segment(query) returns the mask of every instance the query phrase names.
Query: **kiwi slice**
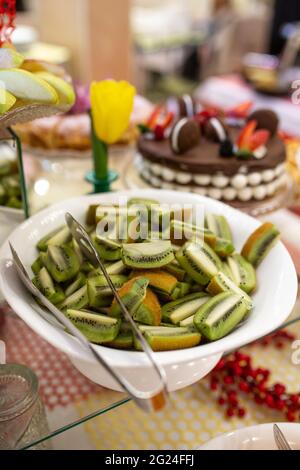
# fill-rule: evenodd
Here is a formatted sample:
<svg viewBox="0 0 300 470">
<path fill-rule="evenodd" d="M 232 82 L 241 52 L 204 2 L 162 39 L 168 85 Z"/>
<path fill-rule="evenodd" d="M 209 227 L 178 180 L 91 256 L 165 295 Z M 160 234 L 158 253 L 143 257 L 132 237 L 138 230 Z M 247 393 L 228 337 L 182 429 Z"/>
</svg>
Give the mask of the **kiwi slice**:
<svg viewBox="0 0 300 470">
<path fill-rule="evenodd" d="M 89 299 L 89 304 L 91 307 L 98 308 L 106 307 L 111 305 L 112 301 L 113 294 L 104 276 L 95 276 L 97 277 L 92 277 L 87 280 L 88 295 Z M 119 290 L 127 281 L 127 276 L 115 275 L 110 277 L 116 289 Z"/>
<path fill-rule="evenodd" d="M 176 259 L 173 261 L 164 268 L 166 271 L 172 275 L 177 278 L 177 280 L 181 282 L 185 281 L 187 276 L 186 271 L 182 268 L 181 267 Z"/>
<path fill-rule="evenodd" d="M 191 294 L 181 299 L 167 304 L 163 306 L 162 311 L 162 320 L 168 323 L 179 324 L 183 320 L 187 318 L 196 313 L 198 309 L 210 299 L 210 297 L 207 293 L 201 292 L 199 293 Z"/>
<path fill-rule="evenodd" d="M 202 244 L 193 242 L 188 242 L 176 255 L 177 260 L 181 266 L 191 277 L 194 281 L 202 285 L 207 285 L 212 277 L 216 275 L 223 265 L 220 259 L 212 249 L 205 243 Z"/>
<path fill-rule="evenodd" d="M 156 326 L 160 325 L 161 321 L 161 307 L 157 297 L 151 290 L 152 289 L 147 289 L 145 298 L 137 309 L 133 315 L 133 319 L 137 322 L 147 325 Z"/>
<path fill-rule="evenodd" d="M 59 227 L 59 228 L 52 231 L 43 237 L 37 244 L 37 249 L 44 252 L 47 251 L 48 247 L 48 246 L 47 242 L 64 229 L 64 227 Z"/>
<path fill-rule="evenodd" d="M 81 272 L 87 274 L 91 273 L 96 270 L 95 269 L 95 268 L 90 262 L 86 261 L 82 263 L 80 269 Z"/>
<path fill-rule="evenodd" d="M 67 309 L 67 316 L 78 329 L 86 336 L 88 340 L 96 344 L 101 344 L 108 343 L 115 340 L 118 336 L 121 324 L 120 320 L 97 314 L 84 310 L 81 311 L 76 309 Z"/>
<path fill-rule="evenodd" d="M 207 288 L 207 291 L 212 295 L 216 295 L 221 293 L 231 291 L 229 292 L 235 293 L 244 299 L 247 304 L 248 304 L 250 309 L 253 307 L 253 303 L 251 297 L 244 291 L 239 287 L 229 278 L 222 272 L 220 272 L 214 277 L 213 277 L 210 283 Z"/>
<path fill-rule="evenodd" d="M 79 272 L 77 276 L 73 282 L 68 286 L 66 287 L 65 292 L 66 297 L 69 297 L 77 291 L 82 287 L 86 285 L 87 279 L 86 281 L 86 276 L 81 272 Z"/>
<path fill-rule="evenodd" d="M 249 237 L 242 250 L 242 256 L 248 261 L 255 267 L 258 267 L 269 253 L 270 251 L 279 240 L 280 238 L 280 233 L 274 224 L 267 222 L 260 227 Z"/>
<path fill-rule="evenodd" d="M 1 183 L 5 191 L 7 196 L 12 198 L 13 197 L 17 197 L 21 195 L 21 189 L 19 177 L 18 175 L 14 175 L 10 176 L 7 176 L 3 178 L 2 177 Z"/>
<path fill-rule="evenodd" d="M 123 245 L 122 255 L 124 264 L 129 267 L 137 269 L 155 269 L 163 267 L 171 263 L 174 259 L 174 255 L 171 243 L 168 241 L 156 241 L 158 242 L 153 242 L 141 244 L 127 244 Z"/>
<path fill-rule="evenodd" d="M 107 273 L 110 275 L 119 275 L 123 274 L 126 270 L 126 265 L 125 267 L 122 260 L 115 262 L 107 266 Z"/>
<path fill-rule="evenodd" d="M 13 164 L 15 164 L 15 162 L 13 162 L 9 159 L 5 158 L 1 158 L 0 161 L 0 177 L 4 177 L 9 175 L 13 173 L 14 171 Z"/>
<path fill-rule="evenodd" d="M 182 328 L 182 332 L 175 331 L 172 329 L 168 329 L 171 331 L 165 332 L 152 332 L 150 331 L 145 333 L 145 338 L 154 352 L 175 350 L 186 349 L 194 347 L 200 344 L 201 340 L 201 334 L 196 331 L 191 331 L 188 329 Z"/>
<path fill-rule="evenodd" d="M 215 246 L 213 248 L 215 252 L 218 256 L 222 258 L 226 258 L 232 254 L 235 250 L 235 248 L 231 241 L 227 240 L 223 238 L 217 238 Z"/>
<path fill-rule="evenodd" d="M 95 226 L 97 222 L 96 221 L 96 212 L 99 205 L 90 205 L 87 211 L 86 218 L 86 225 L 89 226 Z"/>
<path fill-rule="evenodd" d="M 122 332 L 122 330 L 117 337 L 116 338 L 116 339 L 106 344 L 107 347 L 110 347 L 115 349 L 126 350 L 131 350 L 133 347 L 133 333 L 130 331 L 126 331 Z"/>
<path fill-rule="evenodd" d="M 214 233 L 217 237 L 228 241 L 232 244 L 233 242 L 233 238 L 231 229 L 227 220 L 224 216 L 208 213 L 207 215 L 206 213 L 205 224 L 207 229 Z"/>
<path fill-rule="evenodd" d="M 125 284 L 122 287 L 118 292 L 123 302 L 129 311 L 132 316 L 134 315 L 142 303 L 146 296 L 149 282 L 146 278 L 137 278 L 129 281 Z M 114 300 L 110 310 L 110 315 L 114 317 L 121 317 L 122 312 L 118 303 Z"/>
<path fill-rule="evenodd" d="M 197 239 L 201 242 L 205 241 L 208 244 L 213 247 L 216 242 L 216 235 L 211 231 L 206 228 L 202 227 L 197 227 L 196 225 L 188 223 L 184 223 L 174 219 L 171 223 L 171 233 L 170 233 L 172 244 L 179 246 L 183 246 L 187 241 L 191 241 Z"/>
<path fill-rule="evenodd" d="M 214 297 L 201 307 L 196 314 L 194 320 L 194 324 L 198 331 L 206 338 L 211 341 L 215 341 L 224 337 L 234 330 L 249 313 L 249 306 L 245 299 L 235 293 L 229 292 L 225 292 Z"/>
<path fill-rule="evenodd" d="M 39 290 L 49 301 L 55 305 L 61 303 L 65 298 L 65 294 L 60 286 L 55 285 L 49 273 L 44 266 L 38 273 L 34 279 L 33 278 L 33 283 Z"/>
<path fill-rule="evenodd" d="M 92 240 L 99 255 L 103 260 L 108 261 L 119 261 L 122 257 L 122 250 L 121 252 L 122 245 L 108 238 L 94 236 L 93 235 Z"/>
<path fill-rule="evenodd" d="M 157 200 L 138 198 L 132 198 L 127 202 L 128 207 L 136 206 L 139 207 L 144 207 L 148 210 L 151 210 L 153 206 L 160 206 L 160 204 Z"/>
<path fill-rule="evenodd" d="M 6 205 L 8 208 L 16 209 L 20 210 L 21 208 L 22 210 L 23 204 L 20 198 L 19 197 L 13 196 L 14 197 L 10 197 L 7 202 Z"/>
<path fill-rule="evenodd" d="M 65 282 L 71 280 L 79 273 L 80 267 L 80 262 L 75 252 L 71 247 L 67 245 L 61 246 L 48 246 L 46 265 L 51 275 L 57 283 Z"/>
<path fill-rule="evenodd" d="M 1 183 L 0 181 L 0 205 L 3 205 L 6 199 L 6 193 L 4 188 L 2 184 Z"/>
<path fill-rule="evenodd" d="M 86 308 L 89 305 L 89 301 L 87 287 L 85 284 L 83 287 L 82 287 L 70 296 L 65 299 L 60 305 L 59 303 L 59 308 L 63 311 L 69 309 L 74 309 L 78 310 Z"/>
<path fill-rule="evenodd" d="M 36 275 L 39 273 L 44 266 L 44 263 L 43 265 L 40 255 L 34 262 L 31 266 L 31 268 L 32 272 Z"/>
<path fill-rule="evenodd" d="M 227 265 L 229 270 L 231 274 L 231 277 L 236 284 L 238 286 L 244 291 L 249 294 L 255 290 L 257 285 L 257 281 L 256 272 L 253 266 L 242 256 L 236 253 L 231 256 L 227 258 Z"/>
<path fill-rule="evenodd" d="M 131 278 L 142 277 L 149 279 L 149 285 L 153 288 L 160 292 L 164 293 L 170 296 L 178 284 L 177 278 L 166 272 L 161 270 L 152 270 L 146 271 L 148 270 L 140 271 L 137 270 L 132 272 Z"/>
</svg>

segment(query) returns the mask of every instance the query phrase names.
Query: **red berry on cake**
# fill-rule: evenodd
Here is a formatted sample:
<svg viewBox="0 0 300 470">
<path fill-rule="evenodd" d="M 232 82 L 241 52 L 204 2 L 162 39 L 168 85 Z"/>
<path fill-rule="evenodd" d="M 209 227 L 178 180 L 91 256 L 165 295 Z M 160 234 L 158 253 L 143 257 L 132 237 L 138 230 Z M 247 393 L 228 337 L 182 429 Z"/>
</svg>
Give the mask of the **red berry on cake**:
<svg viewBox="0 0 300 470">
<path fill-rule="evenodd" d="M 182 154 L 186 152 L 194 147 L 198 145 L 201 135 L 200 129 L 198 125 L 193 119 L 183 118 L 176 123 L 172 130 L 170 138 L 172 150 L 178 154 Z"/>
<path fill-rule="evenodd" d="M 254 112 L 249 116 L 248 120 L 250 121 L 255 120 L 257 123 L 257 129 L 261 129 L 268 130 L 272 136 L 276 135 L 278 131 L 279 127 L 279 119 L 276 113 L 273 111 L 269 109 L 261 109 Z"/>
</svg>

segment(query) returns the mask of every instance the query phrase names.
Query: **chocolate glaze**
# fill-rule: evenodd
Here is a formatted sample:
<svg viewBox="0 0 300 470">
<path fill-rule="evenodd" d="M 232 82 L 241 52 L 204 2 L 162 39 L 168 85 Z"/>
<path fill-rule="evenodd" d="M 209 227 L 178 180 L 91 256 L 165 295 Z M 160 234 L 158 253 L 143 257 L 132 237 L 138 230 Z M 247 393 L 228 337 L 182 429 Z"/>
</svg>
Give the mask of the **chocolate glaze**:
<svg viewBox="0 0 300 470">
<path fill-rule="evenodd" d="M 213 174 L 220 172 L 228 176 L 236 175 L 242 167 L 246 167 L 249 173 L 256 172 L 260 172 L 269 169 L 273 169 L 278 165 L 285 162 L 286 158 L 286 151 L 285 146 L 282 140 L 275 136 L 270 140 L 267 146 L 267 156 L 259 161 L 253 158 L 249 160 L 241 160 L 235 157 L 231 158 L 222 158 L 219 154 L 219 145 L 213 142 L 206 140 L 202 140 L 199 145 L 181 155 L 175 154 L 172 150 L 168 140 L 160 141 L 148 140 L 143 136 L 139 140 L 138 147 L 139 151 L 145 159 L 152 161 L 154 163 L 159 163 L 167 167 L 178 170 L 201 174 Z M 230 131 L 230 136 L 235 143 L 241 130 L 231 128 Z"/>
</svg>

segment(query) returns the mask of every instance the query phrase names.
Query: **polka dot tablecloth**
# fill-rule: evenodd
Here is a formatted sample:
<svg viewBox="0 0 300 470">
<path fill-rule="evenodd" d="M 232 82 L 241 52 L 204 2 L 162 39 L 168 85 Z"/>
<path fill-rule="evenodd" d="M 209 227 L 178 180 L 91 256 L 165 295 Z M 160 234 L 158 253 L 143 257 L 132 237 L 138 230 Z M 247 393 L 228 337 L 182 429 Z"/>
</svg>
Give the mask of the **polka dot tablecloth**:
<svg viewBox="0 0 300 470">
<path fill-rule="evenodd" d="M 96 449 L 129 450 L 147 449 L 154 450 L 164 450 L 173 449 L 178 450 L 195 449 L 211 439 L 226 432 L 250 425 L 284 420 L 282 415 L 245 400 L 241 402 L 248 412 L 244 419 L 229 419 L 225 417 L 223 408 L 216 404 L 216 398 L 210 388 L 207 379 L 198 384 L 172 394 L 170 407 L 164 412 L 147 416 L 131 403 L 125 405 L 120 408 L 90 422 L 85 425 L 86 430 Z M 254 365 L 268 368 L 273 372 L 271 379 L 275 383 L 279 381 L 285 383 L 290 391 L 295 392 L 300 390 L 300 366 L 293 365 L 291 360 L 292 350 L 289 345 L 283 350 L 278 350 L 273 347 L 263 348 L 259 344 L 245 349 L 254 359 Z M 87 402 L 75 404 L 79 414 L 83 417 L 87 410 L 101 407 L 102 399 L 101 395 L 94 394 L 88 397 Z M 300 324 L 290 330 L 300 338 Z M 297 311 L 300 316 L 300 305 Z"/>
<path fill-rule="evenodd" d="M 230 420 L 224 416 L 224 410 L 218 405 L 206 379 L 186 389 L 172 394 L 170 406 L 165 411 L 158 414 L 147 415 L 142 412 L 132 403 L 128 403 L 82 425 L 72 433 L 68 432 L 60 435 L 54 442 L 54 448 L 65 449 L 123 449 L 127 450 L 144 449 L 158 450 L 179 449 L 194 449 L 211 439 L 228 431 L 255 424 L 282 420 L 282 415 L 247 401 L 241 404 L 249 411 L 244 419 L 235 418 Z M 39 378 L 41 396 L 45 404 L 51 429 L 56 429 L 86 416 L 124 398 L 124 395 L 104 389 L 90 382 L 74 369 L 67 358 L 39 337 L 14 315 L 5 315 L 5 322 L 1 324 L 5 307 L 0 310 L 0 338 L 6 342 L 8 361 L 27 365 L 35 371 Z M 300 366 L 293 365 L 291 357 L 293 352 L 289 344 L 284 350 L 278 350 L 271 346 L 266 349 L 259 345 L 253 345 L 244 350 L 253 357 L 254 365 L 269 368 L 272 372 L 271 382 L 283 382 L 292 393 L 300 390 Z M 282 231 L 300 273 L 300 251 L 295 241 L 300 239 L 300 219 L 290 213 L 285 214 L 281 212 L 272 217 Z M 300 323 L 290 329 L 300 339 Z M 300 305 L 297 305 L 294 315 L 300 315 Z"/>
</svg>

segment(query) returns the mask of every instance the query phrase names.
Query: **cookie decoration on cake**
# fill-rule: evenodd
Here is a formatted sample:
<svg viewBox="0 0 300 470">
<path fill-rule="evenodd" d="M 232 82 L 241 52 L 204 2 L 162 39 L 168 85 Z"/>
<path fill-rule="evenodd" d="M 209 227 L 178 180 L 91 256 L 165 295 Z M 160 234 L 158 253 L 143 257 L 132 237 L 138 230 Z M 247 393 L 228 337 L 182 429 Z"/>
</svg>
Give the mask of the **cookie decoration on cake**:
<svg viewBox="0 0 300 470">
<path fill-rule="evenodd" d="M 223 120 L 217 117 L 211 117 L 206 123 L 204 126 L 204 134 L 207 139 L 215 142 L 218 143 L 224 142 L 228 137 L 228 130 Z"/>
<path fill-rule="evenodd" d="M 182 154 L 186 152 L 194 147 L 199 143 L 201 136 L 200 129 L 198 125 L 193 119 L 183 118 L 177 122 L 173 128 L 170 138 L 172 150 L 177 154 Z"/>
<path fill-rule="evenodd" d="M 277 134 L 279 127 L 279 119 L 276 113 L 273 111 L 269 109 L 262 109 L 255 111 L 249 116 L 248 121 L 253 121 L 254 119 L 257 123 L 257 128 L 258 130 L 262 129 L 267 130 L 270 132 L 271 136 L 273 136 Z"/>
<path fill-rule="evenodd" d="M 196 107 L 197 107 L 196 103 L 194 99 L 191 95 L 187 94 L 184 95 L 178 99 L 178 108 L 180 117 L 185 117 L 192 118 L 196 113 Z"/>
</svg>

